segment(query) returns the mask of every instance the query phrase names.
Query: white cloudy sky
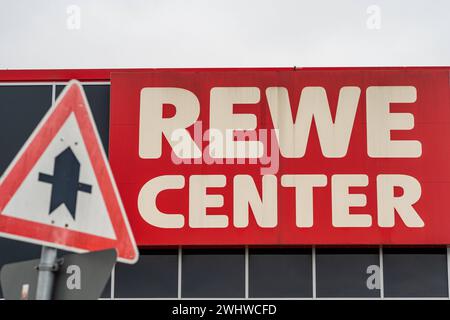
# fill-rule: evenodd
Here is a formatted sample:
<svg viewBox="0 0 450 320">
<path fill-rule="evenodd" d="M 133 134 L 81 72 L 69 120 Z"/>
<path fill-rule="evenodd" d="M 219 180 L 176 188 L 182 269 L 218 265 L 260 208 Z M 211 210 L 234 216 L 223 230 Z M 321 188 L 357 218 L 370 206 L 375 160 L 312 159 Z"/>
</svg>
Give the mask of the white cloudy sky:
<svg viewBox="0 0 450 320">
<path fill-rule="evenodd" d="M 450 0 L 208 0 L 58 0 L 0 0 L 0 69 L 43 68 L 167 67 L 320 66 L 369 66 L 450 65 Z M 80 13 L 79 25 L 77 18 L 77 9 Z"/>
</svg>

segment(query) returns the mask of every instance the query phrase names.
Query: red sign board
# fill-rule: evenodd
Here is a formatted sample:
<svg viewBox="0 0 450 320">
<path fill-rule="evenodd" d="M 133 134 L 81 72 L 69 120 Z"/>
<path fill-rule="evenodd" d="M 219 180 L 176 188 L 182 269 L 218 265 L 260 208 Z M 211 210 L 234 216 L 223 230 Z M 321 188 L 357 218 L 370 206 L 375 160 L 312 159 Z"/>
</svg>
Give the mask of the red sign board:
<svg viewBox="0 0 450 320">
<path fill-rule="evenodd" d="M 297 70 L 287 71 L 242 70 L 118 72 L 112 74 L 110 138 L 110 162 L 138 245 L 282 245 L 337 244 L 450 244 L 450 97 L 448 68 L 374 69 Z"/>
<path fill-rule="evenodd" d="M 34 131 L 8 168 L 0 180 L 0 236 L 77 252 L 94 251 L 112 248 L 116 249 L 119 262 L 134 263 L 138 260 L 138 251 L 105 154 L 86 98 L 81 84 L 76 81 L 71 81 Z"/>
</svg>

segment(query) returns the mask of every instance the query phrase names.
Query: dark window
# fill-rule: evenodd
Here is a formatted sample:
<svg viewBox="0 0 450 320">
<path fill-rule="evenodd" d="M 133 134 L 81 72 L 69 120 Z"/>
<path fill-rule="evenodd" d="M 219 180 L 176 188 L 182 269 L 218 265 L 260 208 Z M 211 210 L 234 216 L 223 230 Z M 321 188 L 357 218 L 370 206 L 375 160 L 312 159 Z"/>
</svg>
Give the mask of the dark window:
<svg viewBox="0 0 450 320">
<path fill-rule="evenodd" d="M 447 261 L 446 248 L 385 248 L 383 251 L 384 291 L 385 297 L 448 297 L 447 265 Z"/>
<path fill-rule="evenodd" d="M 120 298 L 149 298 L 153 297 L 170 298 L 176 298 L 178 291 L 178 259 L 177 250 L 143 250 L 137 263 L 133 265 L 129 265 L 121 263 L 116 264 L 115 275 L 115 297 Z"/>
<path fill-rule="evenodd" d="M 0 148 L 1 152 L 0 161 L 0 176 L 7 168 L 26 141 L 52 104 L 52 86 L 5 86 L 0 84 Z"/>
<path fill-rule="evenodd" d="M 0 161 L 0 177 L 6 169 L 50 107 L 52 103 L 52 86 L 10 86 L 0 85 L 0 148 L 1 152 Z M 0 269 L 4 264 L 40 258 L 40 246 L 29 244 L 22 242 L 4 239 L 0 239 Z M 3 294 L 0 290 L 0 298 Z"/>
<path fill-rule="evenodd" d="M 311 249 L 249 249 L 249 297 L 312 297 L 312 253 Z"/>
<path fill-rule="evenodd" d="M 324 249 L 316 249 L 316 292 L 318 297 L 380 297 L 380 293 L 381 277 L 379 265 L 379 248 L 344 248 Z"/>
<path fill-rule="evenodd" d="M 106 153 L 108 153 L 109 135 L 109 119 L 110 97 L 110 85 L 84 85 L 83 87 L 91 109 L 98 131 Z M 56 98 L 61 93 L 65 86 L 59 84 L 56 88 Z"/>
<path fill-rule="evenodd" d="M 198 249 L 184 249 L 182 259 L 182 296 L 189 298 L 207 298 L 211 297 L 222 298 L 241 298 L 245 297 L 245 253 L 244 249 L 216 249 L 212 250 Z"/>
</svg>

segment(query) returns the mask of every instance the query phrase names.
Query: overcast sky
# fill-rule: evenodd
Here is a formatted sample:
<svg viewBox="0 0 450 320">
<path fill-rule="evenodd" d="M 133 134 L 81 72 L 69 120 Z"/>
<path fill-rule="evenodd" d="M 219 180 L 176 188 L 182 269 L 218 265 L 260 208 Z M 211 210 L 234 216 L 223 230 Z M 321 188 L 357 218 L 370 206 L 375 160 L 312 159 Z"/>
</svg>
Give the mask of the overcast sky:
<svg viewBox="0 0 450 320">
<path fill-rule="evenodd" d="M 371 66 L 450 65 L 450 0 L 308 0 L 136 0 L 68 0 L 0 0 L 0 69 L 48 68 L 199 67 L 308 66 Z"/>
</svg>

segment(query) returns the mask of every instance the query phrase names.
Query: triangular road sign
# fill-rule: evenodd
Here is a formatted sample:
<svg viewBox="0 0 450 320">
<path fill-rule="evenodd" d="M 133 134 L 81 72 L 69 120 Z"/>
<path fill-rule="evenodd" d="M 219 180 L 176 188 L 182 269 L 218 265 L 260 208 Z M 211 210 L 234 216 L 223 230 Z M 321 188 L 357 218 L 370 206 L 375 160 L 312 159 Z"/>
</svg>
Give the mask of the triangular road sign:
<svg viewBox="0 0 450 320">
<path fill-rule="evenodd" d="M 134 263 L 138 258 L 138 252 L 106 155 L 104 151 L 83 89 L 79 82 L 71 81 L 28 139 L 0 180 L 0 236 L 77 252 L 96 251 L 109 248 L 116 248 L 119 262 Z"/>
</svg>

